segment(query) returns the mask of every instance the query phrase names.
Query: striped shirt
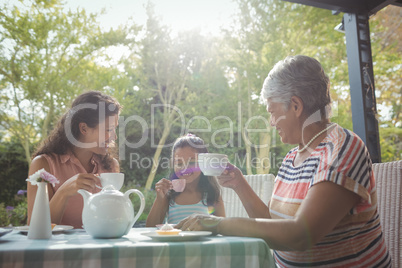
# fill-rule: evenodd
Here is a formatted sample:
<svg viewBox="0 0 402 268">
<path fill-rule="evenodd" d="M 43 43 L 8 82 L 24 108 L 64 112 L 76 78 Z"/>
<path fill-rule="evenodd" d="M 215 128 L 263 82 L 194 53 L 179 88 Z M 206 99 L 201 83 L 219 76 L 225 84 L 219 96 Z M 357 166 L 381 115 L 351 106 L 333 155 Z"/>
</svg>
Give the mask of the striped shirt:
<svg viewBox="0 0 402 268">
<path fill-rule="evenodd" d="M 180 205 L 175 202 L 174 201 L 173 205 L 169 205 L 168 217 L 167 222 L 168 220 L 168 223 L 176 224 L 178 223 L 185 218 L 195 213 L 200 214 L 208 215 L 209 213 L 208 206 L 207 206 L 203 204 L 202 200 L 195 204 L 185 205 Z"/>
<path fill-rule="evenodd" d="M 297 148 L 292 149 L 286 156 L 282 163 L 275 181 L 275 185 L 270 205 L 271 218 L 280 219 L 293 219 L 308 191 L 314 184 L 325 181 L 333 182 L 359 195 L 361 200 L 335 227 L 331 232 L 309 250 L 303 251 L 274 251 L 275 259 L 279 267 L 304 267 L 308 266 L 323 267 L 391 267 L 391 261 L 384 241 L 377 209 L 377 200 L 374 176 L 372 170 L 372 164 L 367 150 L 361 139 L 355 133 L 335 125 L 327 136 L 315 149 L 309 157 L 300 165 L 296 167 L 293 164 L 297 152 Z"/>
</svg>

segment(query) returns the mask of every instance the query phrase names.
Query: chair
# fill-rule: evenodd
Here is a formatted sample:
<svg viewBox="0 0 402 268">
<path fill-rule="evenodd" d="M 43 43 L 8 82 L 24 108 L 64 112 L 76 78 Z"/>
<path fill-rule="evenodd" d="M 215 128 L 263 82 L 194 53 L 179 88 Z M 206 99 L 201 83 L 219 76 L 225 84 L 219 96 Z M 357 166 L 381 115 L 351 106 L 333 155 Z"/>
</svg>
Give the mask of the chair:
<svg viewBox="0 0 402 268">
<path fill-rule="evenodd" d="M 257 175 L 246 175 L 244 176 L 247 181 L 256 194 L 258 195 L 265 204 L 267 204 L 271 197 L 273 189 L 274 181 L 275 177 L 271 174 L 259 174 Z M 222 187 L 222 198 L 224 203 L 225 209 L 226 217 L 248 217 L 248 215 L 236 193 L 230 188 Z"/>
<path fill-rule="evenodd" d="M 402 213 L 402 197 L 401 199 L 402 191 L 401 192 L 402 184 L 402 160 L 393 162 L 373 164 L 373 170 L 376 181 L 378 205 L 378 209 L 386 244 L 391 255 L 393 267 L 402 267 L 402 250 L 401 246 L 402 242 L 402 235 L 401 237 L 402 227 L 401 221 Z"/>
</svg>

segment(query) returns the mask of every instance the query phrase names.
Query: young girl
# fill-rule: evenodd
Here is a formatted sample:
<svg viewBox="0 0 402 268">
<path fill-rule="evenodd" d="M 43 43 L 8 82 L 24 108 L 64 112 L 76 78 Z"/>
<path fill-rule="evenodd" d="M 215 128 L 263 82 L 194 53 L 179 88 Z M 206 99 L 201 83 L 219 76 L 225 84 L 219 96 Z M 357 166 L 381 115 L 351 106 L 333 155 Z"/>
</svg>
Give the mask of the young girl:
<svg viewBox="0 0 402 268">
<path fill-rule="evenodd" d="M 93 192 L 100 191 L 94 186 L 101 183 L 95 174 L 107 172 L 119 172 L 119 162 L 110 154 L 109 147 L 114 144 L 119 113 L 121 109 L 120 104 L 112 97 L 97 91 L 89 91 L 78 96 L 74 101 L 70 110 L 63 115 L 54 130 L 35 152 L 29 170 L 29 176 L 43 168 L 60 180 L 60 184 L 48 185 L 48 190 L 52 223 L 70 225 L 76 228 L 82 228 L 82 219 L 83 200 L 76 190 L 83 189 Z M 36 194 L 37 187 L 28 183 L 27 189 L 28 193 L 28 224 L 29 224 Z"/>
<path fill-rule="evenodd" d="M 214 215 L 224 217 L 225 215 L 224 207 L 220 192 L 220 187 L 215 177 L 207 176 L 203 175 L 198 166 L 197 159 L 199 153 L 207 153 L 208 151 L 202 139 L 192 134 L 188 134 L 177 139 L 174 144 L 172 150 L 172 161 L 174 171 L 170 180 L 164 178 L 155 184 L 157 195 L 146 222 L 146 226 L 153 227 L 157 224 L 163 223 L 166 217 L 168 223 L 176 224 L 186 217 L 195 213 L 208 215 L 212 212 Z M 186 184 L 183 192 L 177 192 L 173 190 L 172 180 L 177 179 L 184 179 Z"/>
</svg>

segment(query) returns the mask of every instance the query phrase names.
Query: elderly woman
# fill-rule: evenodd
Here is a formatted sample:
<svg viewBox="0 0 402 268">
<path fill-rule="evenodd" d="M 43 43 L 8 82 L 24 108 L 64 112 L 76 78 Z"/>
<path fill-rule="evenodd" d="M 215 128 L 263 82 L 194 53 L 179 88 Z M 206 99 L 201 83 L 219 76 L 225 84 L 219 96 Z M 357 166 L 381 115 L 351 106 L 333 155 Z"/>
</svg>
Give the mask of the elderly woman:
<svg viewBox="0 0 402 268">
<path fill-rule="evenodd" d="M 268 206 L 261 201 L 248 184 L 239 169 L 235 167 L 218 177 L 220 184 L 225 187 L 230 187 L 236 192 L 251 218 L 223 218 L 210 216 L 194 215 L 180 222 L 177 228 L 193 230 L 208 230 L 225 235 L 249 236 L 263 238 L 274 251 L 275 259 L 279 267 L 327 266 L 332 267 L 390 267 L 391 261 L 383 237 L 377 207 L 376 188 L 369 154 L 364 144 L 356 134 L 329 121 L 328 116 L 330 100 L 329 79 L 318 61 L 310 57 L 298 55 L 278 62 L 270 72 L 264 83 L 261 95 L 267 103 L 267 110 L 271 115 L 271 123 L 277 130 L 283 143 L 298 144 L 285 157 L 276 177 L 274 191 Z"/>
</svg>

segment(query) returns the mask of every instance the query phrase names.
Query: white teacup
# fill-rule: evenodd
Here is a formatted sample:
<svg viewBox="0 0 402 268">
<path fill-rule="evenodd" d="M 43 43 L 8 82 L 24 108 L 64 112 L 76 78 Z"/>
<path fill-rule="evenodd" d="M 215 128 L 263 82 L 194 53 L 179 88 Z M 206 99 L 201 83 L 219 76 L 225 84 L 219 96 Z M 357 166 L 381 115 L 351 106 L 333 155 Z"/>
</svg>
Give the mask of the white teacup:
<svg viewBox="0 0 402 268">
<path fill-rule="evenodd" d="M 217 176 L 221 175 L 226 168 L 228 162 L 228 158 L 227 155 L 223 154 L 209 153 L 202 153 L 198 154 L 198 163 L 199 167 L 205 176 Z"/>
<path fill-rule="evenodd" d="M 107 187 L 105 186 L 112 185 L 116 190 L 120 190 L 123 185 L 124 181 L 124 173 L 101 173 L 99 176 L 100 182 L 101 180 L 102 187 Z"/>
</svg>

